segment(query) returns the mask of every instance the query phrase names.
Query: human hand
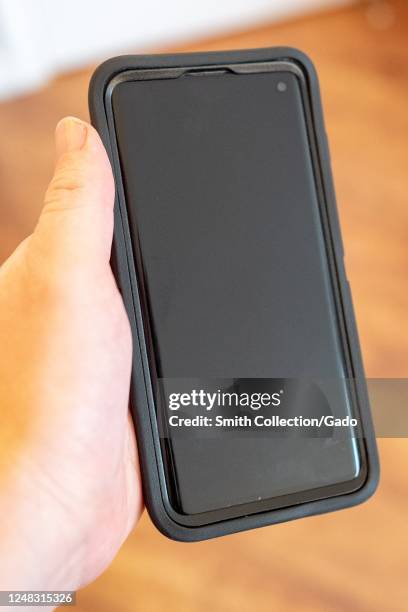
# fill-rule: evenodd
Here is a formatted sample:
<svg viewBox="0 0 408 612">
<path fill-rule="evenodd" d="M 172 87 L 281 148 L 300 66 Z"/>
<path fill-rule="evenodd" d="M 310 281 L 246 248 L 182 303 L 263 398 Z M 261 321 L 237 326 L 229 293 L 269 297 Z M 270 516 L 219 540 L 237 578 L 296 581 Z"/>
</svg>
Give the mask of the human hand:
<svg viewBox="0 0 408 612">
<path fill-rule="evenodd" d="M 0 269 L 0 509 L 0 590 L 72 590 L 89 583 L 108 566 L 142 512 L 142 496 L 134 433 L 128 413 L 128 399 L 131 365 L 131 333 L 123 304 L 109 265 L 113 228 L 114 183 L 108 159 L 98 135 L 91 126 L 73 118 L 67 118 L 58 124 L 56 132 L 57 163 L 54 176 L 47 190 L 44 207 L 34 232 L 17 249 Z"/>
</svg>

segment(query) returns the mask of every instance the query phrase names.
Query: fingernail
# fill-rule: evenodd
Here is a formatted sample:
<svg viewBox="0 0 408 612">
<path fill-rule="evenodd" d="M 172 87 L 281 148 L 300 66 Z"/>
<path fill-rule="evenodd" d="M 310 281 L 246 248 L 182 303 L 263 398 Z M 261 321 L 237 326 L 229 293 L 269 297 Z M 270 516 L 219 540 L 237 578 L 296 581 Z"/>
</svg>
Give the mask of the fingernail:
<svg viewBox="0 0 408 612">
<path fill-rule="evenodd" d="M 86 141 L 87 135 L 87 125 L 80 120 L 74 117 L 66 117 L 57 124 L 56 131 L 56 148 L 58 157 L 65 153 L 82 149 Z"/>
</svg>

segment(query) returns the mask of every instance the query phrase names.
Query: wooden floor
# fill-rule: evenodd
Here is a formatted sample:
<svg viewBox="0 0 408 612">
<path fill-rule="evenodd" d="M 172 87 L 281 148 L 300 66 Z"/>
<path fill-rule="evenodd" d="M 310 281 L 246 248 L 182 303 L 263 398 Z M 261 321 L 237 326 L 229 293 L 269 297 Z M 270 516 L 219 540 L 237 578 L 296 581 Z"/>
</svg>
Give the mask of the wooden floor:
<svg viewBox="0 0 408 612">
<path fill-rule="evenodd" d="M 403 0 L 387 3 L 362 3 L 350 8 L 259 28 L 231 36 L 182 46 L 190 50 L 240 48 L 279 45 L 295 45 L 310 54 L 319 70 L 346 252 L 346 263 L 353 292 L 368 377 L 408 377 L 408 3 Z M 354 509 L 194 545 L 169 542 L 154 529 L 146 515 L 105 575 L 79 594 L 78 612 L 248 612 L 323 611 L 383 612 L 408 611 L 408 441 L 404 440 L 381 440 L 382 480 L 378 494 L 366 505 Z M 33 227 L 53 162 L 52 134 L 55 122 L 66 113 L 87 117 L 87 87 L 92 69 L 61 77 L 34 95 L 0 105 L 0 262 Z"/>
</svg>

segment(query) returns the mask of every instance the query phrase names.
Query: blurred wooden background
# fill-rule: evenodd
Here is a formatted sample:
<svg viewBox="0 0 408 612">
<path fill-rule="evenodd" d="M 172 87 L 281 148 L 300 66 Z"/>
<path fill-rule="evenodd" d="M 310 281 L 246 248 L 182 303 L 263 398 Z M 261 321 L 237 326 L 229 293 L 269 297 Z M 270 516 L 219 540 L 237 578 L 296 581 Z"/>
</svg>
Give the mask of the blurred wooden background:
<svg viewBox="0 0 408 612">
<path fill-rule="evenodd" d="M 345 9 L 317 14 L 285 23 L 265 25 L 254 30 L 183 46 L 181 50 L 225 49 L 280 45 L 297 46 L 309 54 L 316 64 L 320 77 L 346 254 L 346 264 L 352 287 L 367 374 L 371 377 L 408 377 L 408 295 L 407 288 L 408 248 L 408 2 L 398 0 L 387 2 L 359 2 Z M 192 545 L 171 542 L 154 530 L 146 514 L 106 574 L 79 594 L 78 612 L 245 612 L 324 611 L 383 612 L 408 610 L 408 442 L 404 440 L 380 440 L 382 479 L 378 493 L 368 504 L 346 511 Z M 53 126 L 65 113 L 87 117 L 87 88 L 92 67 L 85 71 L 63 76 L 34 95 L 0 104 L 0 261 L 4 260 L 21 239 L 33 228 L 53 163 Z"/>
</svg>

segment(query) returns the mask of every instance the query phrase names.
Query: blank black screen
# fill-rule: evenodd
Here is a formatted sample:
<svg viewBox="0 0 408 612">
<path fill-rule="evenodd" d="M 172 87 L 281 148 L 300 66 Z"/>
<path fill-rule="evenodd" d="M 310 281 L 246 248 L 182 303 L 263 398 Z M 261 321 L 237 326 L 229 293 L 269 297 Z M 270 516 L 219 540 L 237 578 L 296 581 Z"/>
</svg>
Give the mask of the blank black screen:
<svg viewBox="0 0 408 612">
<path fill-rule="evenodd" d="M 155 345 L 153 358 L 159 378 L 266 378 L 339 379 L 345 376 L 343 361 L 300 84 L 297 77 L 289 72 L 258 74 L 190 74 L 178 78 L 123 82 L 115 87 L 112 99 L 113 112 L 130 228 L 135 248 L 140 249 L 139 275 L 143 277 L 148 299 L 148 319 Z M 330 442 L 318 439 L 286 440 L 209 439 L 177 440 L 171 443 L 172 460 L 167 473 L 177 491 L 176 509 L 183 514 L 198 514 L 348 481 L 355 478 L 358 463 L 352 442 Z M 344 393 L 344 413 L 349 412 L 348 399 Z"/>
</svg>

